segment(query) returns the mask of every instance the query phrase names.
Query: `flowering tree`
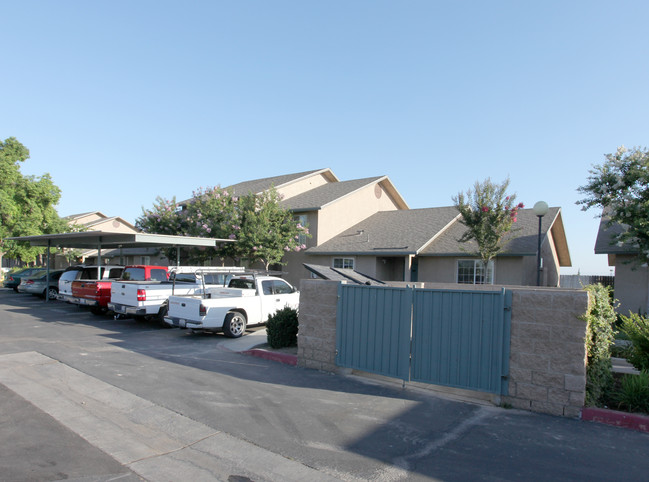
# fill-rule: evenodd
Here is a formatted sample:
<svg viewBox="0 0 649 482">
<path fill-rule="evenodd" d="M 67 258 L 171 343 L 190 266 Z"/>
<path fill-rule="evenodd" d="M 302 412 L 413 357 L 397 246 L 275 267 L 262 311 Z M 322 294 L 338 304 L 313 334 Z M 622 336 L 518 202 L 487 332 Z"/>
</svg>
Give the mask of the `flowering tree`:
<svg viewBox="0 0 649 482">
<path fill-rule="evenodd" d="M 175 197 L 170 200 L 158 196 L 155 201 L 152 209 L 142 209 L 143 214 L 136 221 L 135 226 L 146 233 L 151 233 L 167 235 L 181 235 L 186 234 L 187 228 L 184 224 L 180 215 L 180 207 L 176 201 Z M 176 259 L 177 253 L 177 248 L 165 248 L 163 251 L 168 259 Z"/>
<path fill-rule="evenodd" d="M 260 194 L 250 194 L 241 198 L 232 195 L 226 190 L 219 187 L 201 188 L 193 192 L 192 199 L 180 206 L 173 198 L 171 201 L 158 197 L 151 210 L 143 210 L 143 214 L 136 222 L 136 226 L 146 232 L 161 234 L 207 237 L 235 240 L 235 243 L 223 243 L 215 249 L 193 248 L 187 251 L 191 263 L 200 263 L 215 257 L 222 259 L 231 258 L 238 262 L 242 259 L 246 259 L 251 263 L 258 261 L 263 263 L 267 271 L 271 264 L 280 263 L 283 256 L 287 251 L 299 251 L 307 247 L 300 242 L 300 235 L 308 235 L 308 229 L 294 220 L 290 212 L 280 206 L 280 196 L 273 188 Z M 175 248 L 165 250 L 165 254 L 171 259 L 176 256 Z"/>
<path fill-rule="evenodd" d="M 458 241 L 463 243 L 473 241 L 477 243 L 477 255 L 482 260 L 484 268 L 500 252 L 504 245 L 503 236 L 511 230 L 513 224 L 517 221 L 518 210 L 524 207 L 523 203 L 515 204 L 516 194 L 507 195 L 506 191 L 509 185 L 509 178 L 501 184 L 495 184 L 489 178 L 483 182 L 475 182 L 473 190 L 466 191 L 466 194 L 460 192 L 453 200 L 461 216 L 460 222 L 468 228 Z"/>
<path fill-rule="evenodd" d="M 582 211 L 594 207 L 598 207 L 602 209 L 609 220 L 608 225 L 619 224 L 625 228 L 622 232 L 616 235 L 614 241 L 621 245 L 628 242 L 638 253 L 638 262 L 643 263 L 649 263 L 649 150 L 636 148 L 630 150 L 621 145 L 614 154 L 605 155 L 606 161 L 602 164 L 596 165 L 590 170 L 587 184 L 578 188 L 578 192 L 582 193 L 586 196 L 576 203 L 582 205 Z"/>
<path fill-rule="evenodd" d="M 224 239 L 235 239 L 240 223 L 240 215 L 238 205 L 239 199 L 231 194 L 226 190 L 218 187 L 199 188 L 192 193 L 192 199 L 187 202 L 179 213 L 184 230 L 183 234 L 200 237 L 210 237 Z M 190 250 L 190 256 L 194 261 L 201 262 L 217 257 L 223 261 L 227 258 L 238 259 L 241 254 L 236 243 L 223 243 L 215 249 L 194 248 Z"/>
<path fill-rule="evenodd" d="M 282 264 L 282 259 L 285 253 L 293 251 L 297 252 L 307 248 L 300 240 L 301 235 L 310 236 L 307 228 L 294 219 L 291 212 L 280 206 L 281 197 L 274 188 L 259 194 L 249 194 L 240 200 L 239 211 L 241 218 L 241 225 L 237 235 L 238 242 L 237 247 L 251 263 L 258 261 L 264 264 L 267 272 L 271 264 Z"/>
</svg>

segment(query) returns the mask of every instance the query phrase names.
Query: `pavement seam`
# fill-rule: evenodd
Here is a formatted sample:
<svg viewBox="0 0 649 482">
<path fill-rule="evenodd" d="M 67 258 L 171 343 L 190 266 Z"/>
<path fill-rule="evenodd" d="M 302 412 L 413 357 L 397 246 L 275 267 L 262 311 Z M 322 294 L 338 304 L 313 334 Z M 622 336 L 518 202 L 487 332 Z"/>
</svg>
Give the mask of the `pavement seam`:
<svg viewBox="0 0 649 482">
<path fill-rule="evenodd" d="M 161 453 L 152 455 L 135 460 L 131 461 L 128 465 L 135 464 L 144 461 L 173 454 L 181 451 L 191 447 L 219 434 L 224 433 L 221 431 L 216 431 L 200 439 L 194 441 L 176 449 Z"/>
<path fill-rule="evenodd" d="M 439 438 L 426 445 L 419 450 L 394 460 L 394 465 L 400 468 L 406 472 L 409 470 L 409 459 L 420 459 L 429 456 L 434 452 L 440 449 L 459 438 L 465 433 L 474 427 L 480 424 L 492 411 L 485 407 L 479 406 L 476 412 L 470 417 L 463 420 L 449 431 Z"/>
<path fill-rule="evenodd" d="M 35 351 L 0 355 L 0 382 L 8 388 L 99 449 L 146 480 L 154 481 L 183 480 L 226 480 L 233 474 L 245 474 L 258 482 L 275 480 L 296 481 L 331 481 L 337 478 L 302 463 L 221 431 L 216 431 L 209 426 L 126 391 Z"/>
</svg>

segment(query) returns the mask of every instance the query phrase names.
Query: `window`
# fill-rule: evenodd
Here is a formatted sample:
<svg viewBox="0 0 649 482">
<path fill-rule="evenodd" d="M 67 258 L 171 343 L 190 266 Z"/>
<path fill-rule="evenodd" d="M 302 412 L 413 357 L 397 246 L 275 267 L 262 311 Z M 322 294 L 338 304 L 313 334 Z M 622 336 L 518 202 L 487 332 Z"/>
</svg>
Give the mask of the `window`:
<svg viewBox="0 0 649 482">
<path fill-rule="evenodd" d="M 280 280 L 274 280 L 273 283 L 273 290 L 274 294 L 289 294 L 293 292 L 293 291 L 292 287 L 285 282 Z"/>
<path fill-rule="evenodd" d="M 296 215 L 295 217 L 294 215 L 294 220 L 298 222 L 302 227 L 307 228 L 308 226 L 308 220 L 307 215 Z M 307 237 L 306 233 L 300 233 L 298 241 L 300 245 L 305 244 L 306 246 L 307 241 Z"/>
<path fill-rule="evenodd" d="M 294 292 L 293 288 L 288 284 L 282 280 L 268 280 L 262 282 L 262 290 L 264 295 L 278 294 L 289 294 Z"/>
<path fill-rule="evenodd" d="M 333 261 L 333 268 L 344 269 L 354 269 L 354 258 L 334 258 Z"/>
<path fill-rule="evenodd" d="M 263 281 L 262 284 L 262 290 L 264 295 L 272 295 L 273 291 L 272 286 L 272 282 L 270 281 Z"/>
<path fill-rule="evenodd" d="M 163 269 L 151 269 L 151 279 L 157 281 L 166 281 L 167 279 L 167 271 Z"/>
<path fill-rule="evenodd" d="M 140 264 L 145 265 L 149 265 L 151 264 L 150 260 L 150 256 L 141 256 L 140 260 Z"/>
<path fill-rule="evenodd" d="M 459 260 L 457 266 L 457 282 L 461 284 L 493 284 L 494 262 L 492 261 L 488 262 L 486 273 L 485 272 L 483 264 L 481 260 Z"/>
</svg>

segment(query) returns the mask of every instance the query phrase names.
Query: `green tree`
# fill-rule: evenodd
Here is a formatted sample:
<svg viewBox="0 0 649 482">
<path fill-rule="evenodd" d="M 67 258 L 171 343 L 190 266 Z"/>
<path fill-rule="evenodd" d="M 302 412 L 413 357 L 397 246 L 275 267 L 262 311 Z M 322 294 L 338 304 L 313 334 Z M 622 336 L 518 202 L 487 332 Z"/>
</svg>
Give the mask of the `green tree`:
<svg viewBox="0 0 649 482">
<path fill-rule="evenodd" d="M 513 223 L 517 221 L 518 210 L 524 207 L 523 203 L 515 204 L 516 194 L 507 195 L 510 179 L 505 180 L 502 184 L 495 184 L 489 178 L 482 182 L 476 182 L 473 188 L 465 193 L 461 192 L 452 199 L 461 215 L 460 221 L 467 229 L 458 241 L 462 243 L 473 241 L 477 244 L 477 250 L 475 254 L 480 257 L 484 267 L 501 251 L 505 244 L 503 238 L 512 228 Z"/>
<path fill-rule="evenodd" d="M 240 222 L 240 217 L 238 207 L 238 198 L 219 186 L 215 187 L 200 188 L 192 193 L 192 199 L 188 201 L 180 212 L 181 223 L 185 228 L 185 234 L 192 236 L 217 238 L 222 239 L 235 239 Z M 194 248 L 190 250 L 190 257 L 196 262 L 201 263 L 215 257 L 220 258 L 222 263 L 226 258 L 236 259 L 238 252 L 234 243 L 223 243 L 214 249 L 210 248 Z"/>
<path fill-rule="evenodd" d="M 237 248 L 242 257 L 246 258 L 252 263 L 257 261 L 263 263 L 267 272 L 271 264 L 282 264 L 282 258 L 288 252 L 306 249 L 306 245 L 300 242 L 300 235 L 310 236 L 307 226 L 303 226 L 295 220 L 291 212 L 280 206 L 281 197 L 273 187 L 260 194 L 250 194 L 240 199 L 239 208 L 241 223 L 236 235 L 237 242 Z"/>
<path fill-rule="evenodd" d="M 171 201 L 158 197 L 152 209 L 148 210 L 143 209 L 143 214 L 136 222 L 136 226 L 146 232 L 159 234 L 182 235 L 235 240 L 237 243 L 223 243 L 215 249 L 195 248 L 187 251 L 190 263 L 200 263 L 217 257 L 223 262 L 227 257 L 239 262 L 246 258 L 251 264 L 258 261 L 263 263 L 267 270 L 271 264 L 280 263 L 283 256 L 287 251 L 298 251 L 307 247 L 299 242 L 301 234 L 308 234 L 308 229 L 294 220 L 290 212 L 280 206 L 280 197 L 276 190 L 271 189 L 261 194 L 252 194 L 239 198 L 220 187 L 200 188 L 193 192 L 192 199 L 180 206 L 173 198 Z M 166 255 L 174 260 L 175 251 Z"/>
<path fill-rule="evenodd" d="M 150 233 L 166 235 L 182 235 L 186 234 L 187 228 L 179 214 L 181 208 L 176 201 L 175 197 L 169 200 L 159 196 L 155 200 L 152 209 L 146 209 L 142 208 L 142 215 L 135 221 L 135 226 L 146 233 Z M 168 259 L 175 260 L 177 256 L 177 248 L 164 248 L 163 251 Z"/>
<path fill-rule="evenodd" d="M 15 138 L 11 137 L 0 143 L 0 239 L 0 260 L 3 255 L 20 259 L 26 262 L 33 262 L 46 250 L 42 248 L 32 247 L 27 244 L 3 239 L 11 237 L 59 233 L 66 231 L 67 223 L 59 217 L 55 207 L 59 200 L 61 194 L 60 190 L 53 182 L 49 174 L 45 174 L 39 177 L 35 176 L 24 176 L 20 171 L 20 163 L 25 162 L 29 157 L 29 150 Z"/>
<path fill-rule="evenodd" d="M 605 154 L 605 162 L 594 166 L 589 172 L 589 176 L 586 184 L 578 188 L 578 192 L 582 193 L 585 197 L 577 202 L 584 211 L 594 207 L 602 209 L 602 213 L 608 218 L 608 225 L 619 224 L 625 228 L 613 238 L 620 246 L 626 243 L 638 252 L 638 263 L 649 263 L 649 150 L 636 148 L 630 150 L 622 146 L 613 154 Z"/>
</svg>

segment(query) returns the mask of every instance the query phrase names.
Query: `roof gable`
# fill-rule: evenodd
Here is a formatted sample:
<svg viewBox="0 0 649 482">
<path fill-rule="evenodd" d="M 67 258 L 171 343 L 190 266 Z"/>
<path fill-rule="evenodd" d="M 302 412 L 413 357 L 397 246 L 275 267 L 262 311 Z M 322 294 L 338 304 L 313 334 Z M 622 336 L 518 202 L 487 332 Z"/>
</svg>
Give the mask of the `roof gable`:
<svg viewBox="0 0 649 482">
<path fill-rule="evenodd" d="M 460 215 L 454 207 L 440 207 L 421 209 L 386 211 L 381 211 L 358 223 L 352 227 L 319 246 L 306 250 L 310 254 L 341 254 L 380 255 L 417 254 L 433 239 L 447 228 Z"/>
<path fill-rule="evenodd" d="M 85 224 L 91 222 L 108 218 L 109 217 L 99 211 L 88 212 L 69 215 L 61 218 L 69 223 L 81 224 Z"/>
<path fill-rule="evenodd" d="M 127 221 L 120 217 L 112 217 L 110 218 L 104 218 L 90 222 L 84 224 L 85 227 L 92 231 L 100 231 L 111 232 L 117 230 L 123 231 L 125 227 L 127 231 L 137 232 L 138 231 L 136 227 Z"/>
<path fill-rule="evenodd" d="M 251 193 L 258 194 L 271 188 L 271 187 L 280 188 L 312 176 L 321 175 L 329 179 L 329 182 L 337 182 L 338 179 L 329 168 L 323 169 L 308 171 L 265 178 L 241 182 L 224 188 L 233 195 L 244 196 Z"/>
<path fill-rule="evenodd" d="M 512 229 L 504 238 L 505 245 L 499 255 L 519 256 L 536 255 L 538 244 L 538 218 L 531 209 L 521 209 L 518 213 L 517 220 Z M 462 244 L 458 241 L 466 230 L 465 226 L 458 220 L 442 235 L 422 251 L 421 256 L 459 256 L 477 253 L 477 244 L 473 240 Z M 564 231 L 560 207 L 552 207 L 542 219 L 541 228 L 541 233 L 543 241 L 548 236 L 548 232 L 552 233 L 559 261 L 561 266 L 570 266 L 571 263 Z"/>
<path fill-rule="evenodd" d="M 375 184 L 382 184 L 387 192 L 395 199 L 395 203 L 402 209 L 407 209 L 408 207 L 404 200 L 396 190 L 387 176 L 373 177 L 325 184 L 285 200 L 282 203 L 283 207 L 295 212 L 314 211 L 322 209 L 328 205 L 354 193 L 363 188 Z"/>
<path fill-rule="evenodd" d="M 639 253 L 639 249 L 630 242 L 621 243 L 616 241 L 616 237 L 627 229 L 626 225 L 618 223 L 611 223 L 610 217 L 604 212 L 601 218 L 594 250 L 595 254 L 635 254 Z"/>
</svg>

